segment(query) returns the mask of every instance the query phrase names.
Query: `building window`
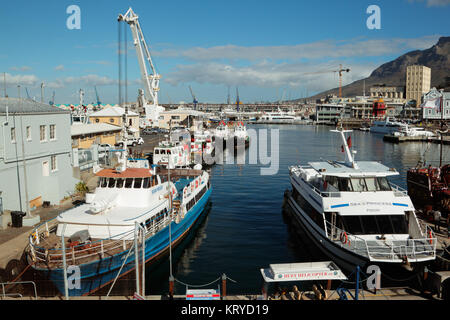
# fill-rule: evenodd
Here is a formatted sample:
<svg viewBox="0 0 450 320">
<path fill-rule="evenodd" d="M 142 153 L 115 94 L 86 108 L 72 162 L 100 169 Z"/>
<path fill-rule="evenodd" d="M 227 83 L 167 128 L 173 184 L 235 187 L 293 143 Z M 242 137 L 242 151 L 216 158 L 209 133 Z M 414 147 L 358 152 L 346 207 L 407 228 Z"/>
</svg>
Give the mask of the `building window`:
<svg viewBox="0 0 450 320">
<path fill-rule="evenodd" d="M 27 141 L 31 141 L 32 140 L 31 133 L 31 126 L 27 126 L 26 129 L 26 133 Z"/>
<path fill-rule="evenodd" d="M 16 143 L 16 133 L 15 128 L 11 128 L 11 143 Z"/>
<path fill-rule="evenodd" d="M 42 142 L 46 141 L 46 127 L 45 125 L 41 125 L 40 128 L 40 142 Z"/>
<path fill-rule="evenodd" d="M 55 140 L 56 138 L 56 125 L 52 124 L 54 125 L 50 125 L 50 140 Z"/>
<path fill-rule="evenodd" d="M 114 119 L 112 118 L 110 118 L 110 122 L 113 123 L 114 123 Z"/>
<path fill-rule="evenodd" d="M 57 170 L 57 162 L 56 155 L 52 155 L 54 156 L 51 156 L 51 170 L 52 172 Z"/>
<path fill-rule="evenodd" d="M 96 121 L 94 122 L 99 123 L 99 119 L 98 118 L 94 120 Z"/>
</svg>

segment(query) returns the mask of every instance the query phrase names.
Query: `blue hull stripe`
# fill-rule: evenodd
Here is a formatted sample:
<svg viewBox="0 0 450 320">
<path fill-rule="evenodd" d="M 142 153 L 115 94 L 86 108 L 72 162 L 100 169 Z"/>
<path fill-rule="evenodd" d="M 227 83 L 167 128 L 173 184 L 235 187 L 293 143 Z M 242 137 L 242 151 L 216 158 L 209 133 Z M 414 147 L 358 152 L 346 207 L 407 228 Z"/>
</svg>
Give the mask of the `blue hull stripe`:
<svg viewBox="0 0 450 320">
<path fill-rule="evenodd" d="M 399 206 L 408 207 L 408 205 L 407 204 L 397 203 L 392 203 L 392 205 Z"/>
</svg>

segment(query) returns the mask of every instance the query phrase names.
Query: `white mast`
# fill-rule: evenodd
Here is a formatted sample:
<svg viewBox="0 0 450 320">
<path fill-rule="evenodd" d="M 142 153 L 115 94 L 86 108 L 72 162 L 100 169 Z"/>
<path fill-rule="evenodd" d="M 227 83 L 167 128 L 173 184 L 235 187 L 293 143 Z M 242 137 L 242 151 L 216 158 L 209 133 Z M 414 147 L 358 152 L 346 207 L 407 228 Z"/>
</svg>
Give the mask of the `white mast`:
<svg viewBox="0 0 450 320">
<path fill-rule="evenodd" d="M 359 168 L 351 152 L 346 139 L 344 133 L 351 132 L 353 131 L 351 130 L 346 130 L 340 129 L 342 130 L 335 129 L 337 130 L 329 130 L 332 132 L 336 132 L 340 134 L 342 140 L 345 156 L 345 164 L 355 169 Z M 354 154 L 357 151 L 353 151 Z"/>
</svg>

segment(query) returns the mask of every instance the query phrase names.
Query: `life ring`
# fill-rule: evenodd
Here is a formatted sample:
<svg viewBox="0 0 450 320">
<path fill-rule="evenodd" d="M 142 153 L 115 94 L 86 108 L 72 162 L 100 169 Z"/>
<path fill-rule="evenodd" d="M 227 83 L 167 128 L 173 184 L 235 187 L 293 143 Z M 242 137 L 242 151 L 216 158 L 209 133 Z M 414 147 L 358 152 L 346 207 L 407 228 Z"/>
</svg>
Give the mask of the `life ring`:
<svg viewBox="0 0 450 320">
<path fill-rule="evenodd" d="M 340 241 L 344 244 L 346 244 L 348 242 L 350 245 L 350 242 L 348 240 L 348 236 L 346 232 L 342 231 L 344 232 L 341 232 L 340 237 Z"/>
<path fill-rule="evenodd" d="M 196 180 L 195 183 L 195 188 L 198 188 L 198 180 Z"/>
</svg>

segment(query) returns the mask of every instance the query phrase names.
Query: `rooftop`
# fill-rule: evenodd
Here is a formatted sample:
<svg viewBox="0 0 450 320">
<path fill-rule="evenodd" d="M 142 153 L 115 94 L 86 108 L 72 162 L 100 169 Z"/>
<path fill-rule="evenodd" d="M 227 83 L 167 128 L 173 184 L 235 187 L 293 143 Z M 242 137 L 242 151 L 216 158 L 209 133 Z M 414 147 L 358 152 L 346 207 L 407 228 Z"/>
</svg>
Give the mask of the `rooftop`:
<svg viewBox="0 0 450 320">
<path fill-rule="evenodd" d="M 315 170 L 319 172 L 323 175 L 338 176 L 346 177 L 351 176 L 383 176 L 398 175 L 398 172 L 394 169 L 392 169 L 378 162 L 374 161 L 357 161 L 358 169 L 353 168 L 348 166 L 341 162 L 322 161 L 324 162 L 310 162 L 309 165 Z"/>
<path fill-rule="evenodd" d="M 0 98 L 0 114 L 6 114 L 6 110 L 8 107 L 8 113 L 15 114 L 28 114 L 51 113 L 55 113 L 68 114 L 69 112 L 65 110 L 59 109 L 61 108 L 51 106 L 47 104 L 39 102 L 29 99 L 7 98 Z"/>
<path fill-rule="evenodd" d="M 125 113 L 125 109 L 121 107 L 113 106 L 112 107 L 108 107 L 96 112 L 93 113 L 89 116 L 94 117 L 114 117 L 121 116 Z M 128 110 L 128 115 L 131 116 L 138 116 L 138 114 L 134 112 Z"/>
<path fill-rule="evenodd" d="M 83 135 L 88 134 L 98 133 L 112 131 L 121 131 L 122 129 L 121 127 L 105 123 L 99 123 L 87 124 L 79 123 L 75 123 L 71 125 L 71 136 Z"/>
</svg>

